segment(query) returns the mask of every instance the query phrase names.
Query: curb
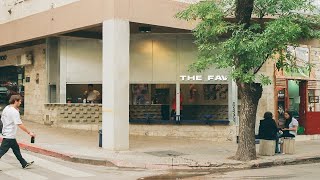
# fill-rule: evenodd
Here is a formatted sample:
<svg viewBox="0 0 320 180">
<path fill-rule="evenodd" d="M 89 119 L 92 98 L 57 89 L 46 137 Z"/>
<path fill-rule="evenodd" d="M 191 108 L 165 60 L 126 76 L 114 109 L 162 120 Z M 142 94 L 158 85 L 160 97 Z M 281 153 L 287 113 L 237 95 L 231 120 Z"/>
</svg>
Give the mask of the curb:
<svg viewBox="0 0 320 180">
<path fill-rule="evenodd" d="M 72 162 L 85 164 L 96 165 L 112 167 L 115 167 L 115 165 L 111 162 L 107 160 L 101 159 L 97 159 L 90 157 L 83 157 L 71 155 L 66 154 L 50 150 L 36 146 L 27 144 L 25 143 L 18 142 L 19 145 L 21 149 L 36 153 L 38 153 L 44 155 L 49 156 L 67 161 Z M 0 137 L 0 142 L 2 142 L 3 138 L 4 137 Z"/>
<path fill-rule="evenodd" d="M 308 157 L 301 157 L 285 159 L 273 161 L 269 161 L 258 163 L 249 163 L 249 168 L 252 169 L 264 168 L 276 166 L 292 165 L 299 164 L 304 164 L 311 163 L 320 162 L 320 156 L 318 155 L 314 155 L 316 156 Z"/>
<path fill-rule="evenodd" d="M 272 161 L 271 160 L 262 162 L 251 162 L 229 163 L 223 163 L 218 165 L 214 164 L 186 164 L 186 163 L 170 165 L 171 164 L 156 164 L 140 163 L 136 164 L 119 160 L 110 160 L 102 159 L 91 157 L 86 157 L 76 156 L 55 151 L 50 150 L 36 146 L 25 143 L 18 142 L 20 148 L 31 152 L 38 153 L 43 155 L 52 157 L 71 162 L 78 163 L 94 165 L 105 166 L 109 167 L 130 168 L 158 169 L 166 170 L 171 169 L 181 170 L 200 169 L 218 169 L 222 170 L 223 169 L 228 171 L 228 169 L 256 169 L 277 166 L 289 165 L 311 163 L 316 162 L 320 162 L 320 155 L 309 156 L 301 157 L 289 158 Z M 0 137 L 0 141 L 1 143 L 4 137 Z"/>
</svg>

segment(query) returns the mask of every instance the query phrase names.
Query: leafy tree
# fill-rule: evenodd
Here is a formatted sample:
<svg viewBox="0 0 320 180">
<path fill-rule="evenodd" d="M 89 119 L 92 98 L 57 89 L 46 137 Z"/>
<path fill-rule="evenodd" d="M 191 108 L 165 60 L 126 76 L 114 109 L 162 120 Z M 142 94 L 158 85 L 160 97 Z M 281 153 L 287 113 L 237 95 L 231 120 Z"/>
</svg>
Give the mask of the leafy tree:
<svg viewBox="0 0 320 180">
<path fill-rule="evenodd" d="M 239 143 L 235 159 L 244 161 L 256 159 L 255 138 L 255 127 L 257 107 L 262 94 L 262 85 L 270 84 L 271 80 L 268 76 L 261 74 L 257 74 L 265 62 L 270 59 L 274 60 L 278 69 L 288 69 L 292 71 L 297 71 L 300 67 L 296 65 L 294 56 L 287 51 L 288 45 L 297 46 L 301 40 L 305 40 L 315 38 L 319 38 L 319 13 L 309 0 L 207 0 L 191 5 L 186 9 L 176 15 L 178 18 L 197 23 L 193 31 L 199 51 L 198 61 L 191 66 L 191 70 L 200 72 L 214 65 L 220 68 L 227 68 L 231 69 L 231 77 L 237 84 L 242 101 L 240 107 Z M 305 65 L 310 68 L 310 65 Z"/>
</svg>

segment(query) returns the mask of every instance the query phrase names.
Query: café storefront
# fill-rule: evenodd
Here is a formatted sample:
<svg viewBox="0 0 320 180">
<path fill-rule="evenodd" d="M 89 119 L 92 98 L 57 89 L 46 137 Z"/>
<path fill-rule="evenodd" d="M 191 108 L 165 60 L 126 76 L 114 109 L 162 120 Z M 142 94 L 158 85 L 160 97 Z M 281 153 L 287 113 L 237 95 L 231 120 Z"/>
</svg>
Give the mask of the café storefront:
<svg viewBox="0 0 320 180">
<path fill-rule="evenodd" d="M 228 71 L 213 68 L 201 73 L 189 72 L 189 65 L 197 60 L 197 52 L 192 35 L 188 34 L 132 34 L 130 38 L 130 63 L 129 88 L 127 92 L 129 96 L 129 110 L 130 134 L 135 135 L 187 137 L 198 139 L 208 139 L 218 141 L 233 141 L 235 136 L 235 124 L 237 117 L 237 109 L 238 98 L 235 84 L 228 77 Z M 50 103 L 45 103 L 46 113 L 44 119 L 45 123 L 60 127 L 93 130 L 97 130 L 101 127 L 102 117 L 102 104 L 82 104 L 82 96 L 88 84 L 93 84 L 96 90 L 102 93 L 102 44 L 101 40 L 78 38 L 54 38 L 49 41 L 48 57 L 52 57 L 49 62 L 49 95 Z M 53 61 L 57 53 L 59 58 L 55 58 L 59 63 Z M 173 108 L 176 112 L 172 113 Z"/>
<path fill-rule="evenodd" d="M 189 72 L 189 66 L 197 60 L 197 51 L 191 35 L 171 35 L 161 35 L 152 35 L 148 36 L 142 35 L 136 35 L 131 38 L 130 75 L 130 106 L 132 110 L 130 112 L 130 121 L 137 123 L 141 120 L 146 119 L 150 120 L 149 123 L 155 120 L 164 120 L 160 123 L 164 123 L 168 120 L 173 119 L 177 120 L 181 119 L 181 123 L 192 120 L 201 124 L 202 120 L 206 119 L 204 116 L 207 115 L 207 119 L 215 120 L 228 120 L 228 94 L 229 84 L 227 71 L 213 68 L 203 73 Z M 177 110 L 182 112 L 175 114 L 179 117 L 173 117 L 172 111 L 174 104 L 177 108 Z M 157 109 L 157 113 L 152 113 L 153 109 Z M 209 118 L 210 114 L 213 117 Z M 208 112 L 211 110 L 215 112 Z M 155 123 L 160 121 L 154 121 Z"/>
</svg>

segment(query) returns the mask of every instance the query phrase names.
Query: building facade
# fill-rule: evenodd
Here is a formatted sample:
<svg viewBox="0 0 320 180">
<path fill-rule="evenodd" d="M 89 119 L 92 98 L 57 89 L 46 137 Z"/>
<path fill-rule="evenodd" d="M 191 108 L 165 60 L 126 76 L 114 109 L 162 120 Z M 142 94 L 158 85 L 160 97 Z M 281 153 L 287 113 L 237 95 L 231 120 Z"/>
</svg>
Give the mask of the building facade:
<svg viewBox="0 0 320 180">
<path fill-rule="evenodd" d="M 0 69 L 11 66 L 18 67 L 23 67 L 23 73 L 16 78 L 19 87 L 24 90 L 24 119 L 59 127 L 93 130 L 103 129 L 103 147 L 112 150 L 125 150 L 129 148 L 129 134 L 136 135 L 183 137 L 219 141 L 235 141 L 237 133 L 238 115 L 238 107 L 241 102 L 238 97 L 236 84 L 228 77 L 228 69 L 218 69 L 212 68 L 200 74 L 188 71 L 188 66 L 197 60 L 197 49 L 193 43 L 194 39 L 190 31 L 195 25 L 174 18 L 175 14 L 189 5 L 185 1 L 163 0 L 146 1 L 142 0 L 44 0 L 13 1 L 4 1 L 0 11 L 1 16 L 0 23 L 0 56 L 7 56 L 6 60 L 0 61 Z M 271 111 L 278 112 L 276 99 L 278 92 L 273 89 L 278 86 L 276 78 L 271 85 L 264 87 L 264 91 L 258 107 L 257 120 L 261 119 L 265 111 Z M 93 84 L 95 89 L 101 92 L 102 102 L 93 104 L 83 103 L 83 93 L 86 89 L 88 84 Z M 275 78 L 274 63 L 270 61 L 262 67 L 260 72 Z M 318 47 L 318 41 L 312 45 Z M 269 97 L 275 97 L 272 102 Z M 173 108 L 176 113 L 171 113 Z"/>
</svg>

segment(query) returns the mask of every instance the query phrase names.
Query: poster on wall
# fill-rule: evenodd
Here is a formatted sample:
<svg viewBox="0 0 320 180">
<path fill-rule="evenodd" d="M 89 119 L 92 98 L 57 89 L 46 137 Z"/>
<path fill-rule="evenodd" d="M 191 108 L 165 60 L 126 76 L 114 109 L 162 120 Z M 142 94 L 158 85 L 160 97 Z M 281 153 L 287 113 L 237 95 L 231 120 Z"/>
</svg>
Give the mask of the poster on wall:
<svg viewBox="0 0 320 180">
<path fill-rule="evenodd" d="M 295 63 L 296 66 L 299 67 L 296 71 L 292 71 L 285 69 L 284 74 L 286 76 L 296 77 L 309 78 L 310 75 L 308 74 L 310 73 L 308 67 L 306 66 L 309 61 L 309 48 L 305 47 L 300 47 L 288 46 L 287 51 L 289 53 L 293 56 L 295 61 L 287 61 L 288 64 Z"/>
<path fill-rule="evenodd" d="M 310 59 L 311 63 L 315 66 L 312 69 L 311 74 L 311 78 L 318 79 L 320 79 L 320 73 L 319 69 L 320 65 L 320 48 L 311 48 L 311 55 Z"/>
<path fill-rule="evenodd" d="M 133 102 L 134 105 L 139 105 L 150 104 L 150 97 L 149 93 L 148 84 L 133 84 L 132 86 Z"/>
<path fill-rule="evenodd" d="M 203 88 L 204 96 L 204 100 L 212 100 L 210 101 L 219 100 L 223 100 L 227 99 L 228 93 L 228 85 L 224 84 L 208 84 L 203 86 L 204 90 Z"/>
<path fill-rule="evenodd" d="M 309 96 L 309 103 L 319 103 L 319 96 Z"/>
</svg>

